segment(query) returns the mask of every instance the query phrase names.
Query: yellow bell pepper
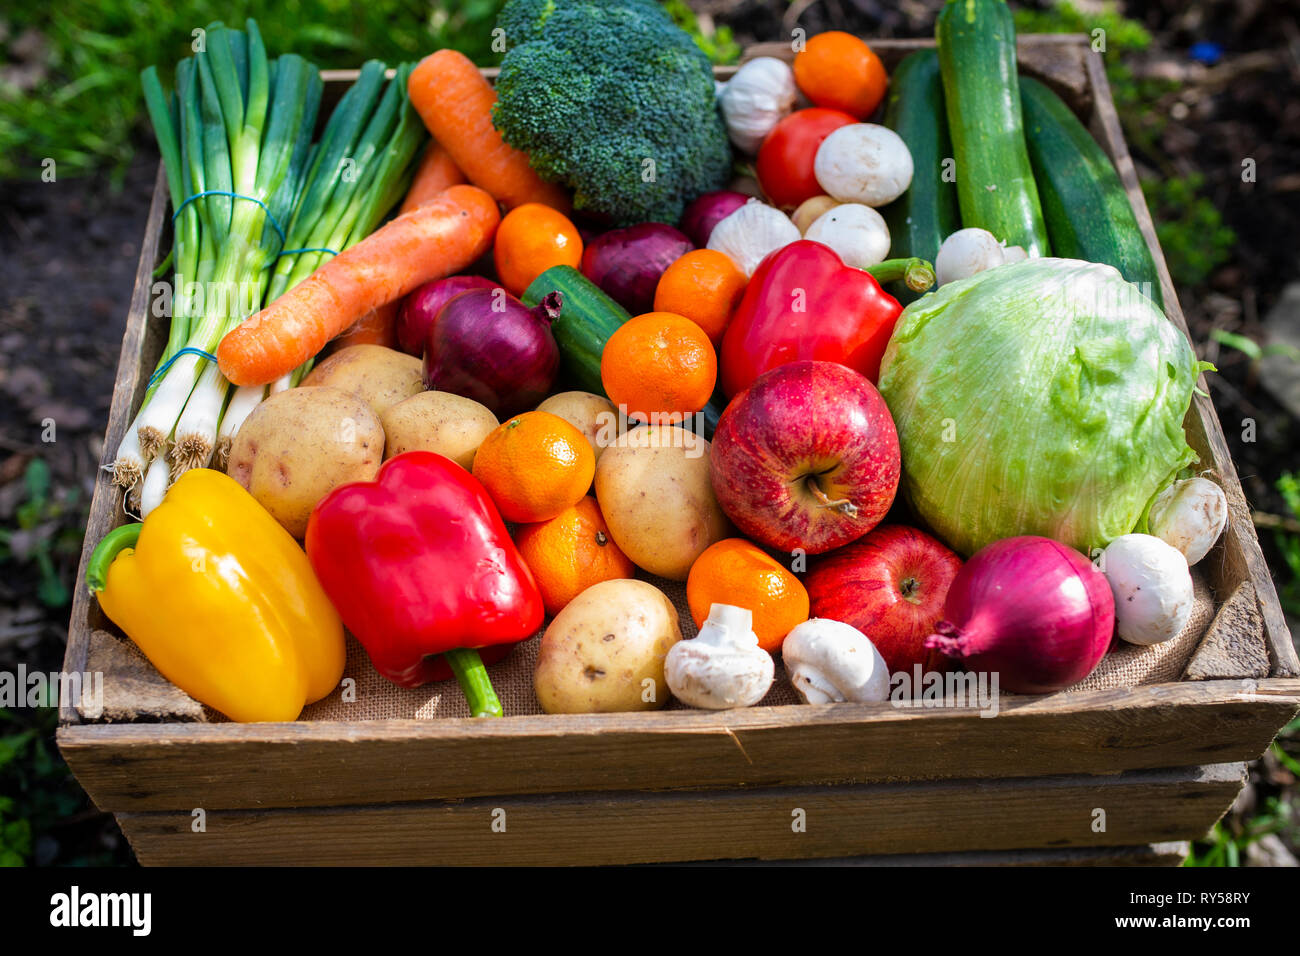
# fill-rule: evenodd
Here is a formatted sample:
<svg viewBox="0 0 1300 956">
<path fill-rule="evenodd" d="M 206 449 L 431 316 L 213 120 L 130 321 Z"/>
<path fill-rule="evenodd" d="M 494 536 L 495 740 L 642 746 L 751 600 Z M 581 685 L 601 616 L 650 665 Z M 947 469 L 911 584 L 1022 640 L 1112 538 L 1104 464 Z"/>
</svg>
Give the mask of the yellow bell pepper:
<svg viewBox="0 0 1300 956">
<path fill-rule="evenodd" d="M 342 622 L 318 581 L 306 554 L 288 532 L 236 481 L 217 470 L 192 469 L 179 478 L 144 522 L 122 526 L 103 539 L 88 562 L 87 581 L 106 615 L 126 633 L 165 677 L 196 699 L 239 722 L 295 720 L 305 704 L 321 699 L 339 685 L 346 659 Z"/>
</svg>

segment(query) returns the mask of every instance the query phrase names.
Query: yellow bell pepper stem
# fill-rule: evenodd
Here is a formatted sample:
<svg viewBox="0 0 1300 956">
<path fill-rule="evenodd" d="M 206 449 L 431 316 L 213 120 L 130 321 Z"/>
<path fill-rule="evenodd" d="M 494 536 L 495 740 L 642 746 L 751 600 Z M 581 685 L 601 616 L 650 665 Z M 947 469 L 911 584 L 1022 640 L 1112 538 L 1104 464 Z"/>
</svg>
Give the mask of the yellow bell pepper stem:
<svg viewBox="0 0 1300 956">
<path fill-rule="evenodd" d="M 120 552 L 128 548 L 133 549 L 138 541 L 143 524 L 138 522 L 123 525 L 115 529 L 103 538 L 95 548 L 87 564 L 86 581 L 92 594 L 103 591 L 106 585 L 107 572 L 109 567 Z"/>
</svg>

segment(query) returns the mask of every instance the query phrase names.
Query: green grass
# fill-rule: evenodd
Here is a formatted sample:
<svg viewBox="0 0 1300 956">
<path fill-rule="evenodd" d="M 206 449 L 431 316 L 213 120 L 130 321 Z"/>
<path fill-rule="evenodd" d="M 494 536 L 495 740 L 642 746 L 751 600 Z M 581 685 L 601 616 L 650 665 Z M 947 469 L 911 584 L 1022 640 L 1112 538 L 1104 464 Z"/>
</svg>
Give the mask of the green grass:
<svg viewBox="0 0 1300 956">
<path fill-rule="evenodd" d="M 49 466 L 37 457 L 29 463 L 24 473 L 25 499 L 15 510 L 13 527 L 0 526 L 0 569 L 9 564 L 33 566 L 37 573 L 36 597 L 45 605 L 56 608 L 67 606 L 71 596 L 68 586 L 59 575 L 58 565 L 70 563 L 80 551 L 87 513 L 85 501 L 74 487 L 56 493 L 52 488 Z"/>
<path fill-rule="evenodd" d="M 1237 867 L 1242 865 L 1242 859 L 1248 847 L 1269 835 L 1276 834 L 1287 839 L 1293 846 L 1300 841 L 1300 830 L 1293 805 L 1276 796 L 1271 796 L 1246 820 L 1234 820 L 1230 815 L 1217 823 L 1205 840 L 1195 842 L 1182 866 L 1190 867 Z M 1277 761 L 1293 775 L 1300 779 L 1300 764 L 1284 746 L 1284 742 L 1300 743 L 1300 718 L 1296 718 L 1283 728 L 1270 748 Z"/>
<path fill-rule="evenodd" d="M 1279 596 L 1285 612 L 1293 617 L 1300 617 L 1300 535 L 1277 530 L 1274 534 L 1274 541 L 1286 564 L 1289 575 L 1285 580 L 1279 575 L 1278 586 Z M 1294 517 L 1300 521 L 1300 476 L 1288 471 L 1282 474 L 1274 484 Z"/>
<path fill-rule="evenodd" d="M 69 0 L 55 4 L 14 5 L 0 17 L 0 64 L 15 62 L 12 52 L 24 30 L 36 30 L 46 41 L 45 76 L 32 91 L 20 91 L 0 73 L 0 179 L 40 179 L 43 159 L 54 159 L 57 177 L 109 172 L 119 178 L 129 161 L 135 144 L 148 141 L 139 78 L 142 68 L 158 64 L 166 86 L 176 62 L 191 53 L 192 33 L 217 18 L 236 26 L 249 16 L 256 18 L 270 53 L 296 52 L 323 68 L 357 67 L 365 58 L 379 58 L 391 64 L 415 60 L 440 47 L 455 47 L 484 65 L 494 62 L 491 31 L 502 0 L 365 0 L 240 0 L 219 4 L 180 0 L 167 4 L 146 0 Z"/>
<path fill-rule="evenodd" d="M 323 68 L 351 68 L 372 57 L 393 64 L 416 60 L 441 47 L 459 49 L 481 65 L 494 65 L 501 56 L 492 50 L 492 31 L 502 0 L 250 0 L 216 4 L 182 0 L 166 4 L 153 0 L 70 0 L 55 4 L 32 4 L 0 15 L 0 64 L 16 62 L 13 51 L 24 31 L 35 30 L 45 39 L 44 77 L 33 90 L 19 90 L 0 69 L 0 179 L 40 180 L 46 159 L 53 159 L 57 178 L 105 171 L 119 182 L 137 144 L 149 142 L 138 75 L 144 67 L 157 64 L 167 87 L 176 61 L 191 53 L 192 32 L 215 19 L 237 26 L 250 16 L 257 20 L 270 55 L 294 51 Z M 741 52 L 728 27 L 704 33 L 686 0 L 666 0 L 666 8 L 715 63 L 736 62 Z"/>
<path fill-rule="evenodd" d="M 1183 286 L 1196 286 L 1205 281 L 1214 270 L 1231 258 L 1237 242 L 1236 233 L 1225 224 L 1219 211 L 1208 199 L 1199 194 L 1205 182 L 1200 173 L 1163 180 L 1143 179 L 1142 188 L 1156 224 L 1156 231 L 1174 282 Z"/>
</svg>

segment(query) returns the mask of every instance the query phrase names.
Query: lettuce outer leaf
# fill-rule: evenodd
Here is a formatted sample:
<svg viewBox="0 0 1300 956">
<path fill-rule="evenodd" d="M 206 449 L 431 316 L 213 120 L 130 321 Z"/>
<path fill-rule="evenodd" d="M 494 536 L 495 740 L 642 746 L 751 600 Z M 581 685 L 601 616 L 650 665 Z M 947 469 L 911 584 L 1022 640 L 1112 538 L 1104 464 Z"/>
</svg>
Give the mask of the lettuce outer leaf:
<svg viewBox="0 0 1300 956">
<path fill-rule="evenodd" d="M 1040 258 L 1002 266 L 947 285 L 911 304 L 901 315 L 883 359 L 879 388 L 895 418 L 901 446 L 904 492 L 921 518 L 952 548 L 965 556 L 996 540 L 1028 533 L 1052 538 L 1088 554 L 1136 528 L 1150 500 L 1196 457 L 1182 430 L 1200 368 L 1188 340 L 1155 305 L 1110 266 L 1065 259 Z"/>
</svg>

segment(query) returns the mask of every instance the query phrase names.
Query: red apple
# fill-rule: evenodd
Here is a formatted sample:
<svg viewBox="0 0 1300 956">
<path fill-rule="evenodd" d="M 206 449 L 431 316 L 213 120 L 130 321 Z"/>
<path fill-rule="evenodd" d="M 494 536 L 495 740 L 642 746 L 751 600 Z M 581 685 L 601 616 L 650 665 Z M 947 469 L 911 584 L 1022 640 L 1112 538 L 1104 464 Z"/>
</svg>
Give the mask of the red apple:
<svg viewBox="0 0 1300 956">
<path fill-rule="evenodd" d="M 947 669 L 943 654 L 925 649 L 923 644 L 943 615 L 946 594 L 962 563 L 958 555 L 929 535 L 904 525 L 881 526 L 862 539 L 817 559 L 806 576 L 804 584 L 810 595 L 811 615 L 848 623 L 863 632 L 882 654 L 891 672 L 911 671 L 919 663 L 924 671 Z"/>
<path fill-rule="evenodd" d="M 866 376 L 834 362 L 798 360 L 765 373 L 730 402 L 718 422 L 711 453 L 711 480 L 720 506 L 746 536 L 775 549 L 819 554 L 840 547 L 870 532 L 883 518 L 895 497 L 900 475 L 900 450 L 894 423 L 884 400 Z"/>
</svg>

